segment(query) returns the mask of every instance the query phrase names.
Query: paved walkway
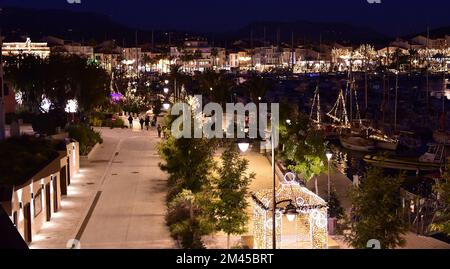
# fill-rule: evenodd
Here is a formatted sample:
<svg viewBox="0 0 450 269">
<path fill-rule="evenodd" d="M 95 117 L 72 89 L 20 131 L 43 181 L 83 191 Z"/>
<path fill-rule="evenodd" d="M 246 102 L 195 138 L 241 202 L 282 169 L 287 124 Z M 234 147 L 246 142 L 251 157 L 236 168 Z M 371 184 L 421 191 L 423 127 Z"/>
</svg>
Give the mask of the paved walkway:
<svg viewBox="0 0 450 269">
<path fill-rule="evenodd" d="M 158 139 L 155 131 L 146 131 L 123 129 L 112 129 L 101 128 L 104 142 L 90 160 L 82 160 L 80 173 L 72 181 L 68 195 L 62 202 L 62 210 L 55 215 L 55 219 L 45 225 L 30 248 L 65 248 L 69 239 L 79 239 L 82 248 L 174 248 L 174 243 L 170 237 L 169 232 L 164 222 L 165 208 L 166 181 L 167 177 L 158 167 L 159 159 L 155 149 Z"/>
</svg>

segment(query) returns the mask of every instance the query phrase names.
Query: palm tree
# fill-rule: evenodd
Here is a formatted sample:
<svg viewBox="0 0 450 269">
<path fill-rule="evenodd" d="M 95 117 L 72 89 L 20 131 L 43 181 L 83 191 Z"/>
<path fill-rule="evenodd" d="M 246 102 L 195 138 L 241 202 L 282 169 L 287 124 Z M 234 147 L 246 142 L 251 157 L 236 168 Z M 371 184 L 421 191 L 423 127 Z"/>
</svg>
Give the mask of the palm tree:
<svg viewBox="0 0 450 269">
<path fill-rule="evenodd" d="M 216 48 L 212 48 L 211 52 L 213 67 L 216 65 L 216 59 L 218 55 L 218 49 Z"/>
<path fill-rule="evenodd" d="M 249 96 L 252 101 L 253 102 L 258 105 L 264 97 L 265 97 L 271 86 L 271 85 L 270 81 L 256 74 L 252 74 L 250 78 L 244 83 L 244 87 L 247 89 Z"/>
<path fill-rule="evenodd" d="M 409 54 L 408 56 L 409 60 L 410 73 L 412 71 L 413 67 L 413 63 L 416 62 L 417 59 L 419 54 L 417 50 L 412 48 L 408 50 Z"/>
<path fill-rule="evenodd" d="M 197 74 L 197 79 L 201 93 L 208 96 L 209 100 L 221 104 L 224 108 L 230 94 L 231 90 L 235 85 L 234 81 L 228 76 L 223 72 L 217 73 L 211 70 L 208 70 L 203 73 Z"/>
<path fill-rule="evenodd" d="M 203 56 L 201 51 L 197 50 L 194 53 L 193 57 L 195 61 L 197 71 L 199 68 L 199 62 L 198 60 L 202 59 Z"/>
</svg>

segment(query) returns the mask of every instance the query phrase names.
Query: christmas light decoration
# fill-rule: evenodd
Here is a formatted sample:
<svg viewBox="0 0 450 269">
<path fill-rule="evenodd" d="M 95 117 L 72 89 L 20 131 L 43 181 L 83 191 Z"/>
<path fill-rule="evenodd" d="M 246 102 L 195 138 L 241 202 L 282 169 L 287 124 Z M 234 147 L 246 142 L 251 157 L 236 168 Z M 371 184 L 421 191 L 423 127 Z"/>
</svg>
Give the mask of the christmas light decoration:
<svg viewBox="0 0 450 269">
<path fill-rule="evenodd" d="M 302 186 L 296 181 L 296 175 L 292 173 L 288 173 L 281 181 L 280 185 L 276 190 L 276 202 L 272 198 L 273 194 L 272 189 L 262 190 L 252 194 L 253 201 L 254 245 L 254 249 L 268 249 L 272 248 L 272 213 L 273 203 L 275 202 L 277 212 L 276 215 L 276 230 L 277 248 L 283 248 L 283 236 L 293 236 L 295 239 L 295 247 L 300 248 L 327 249 L 328 245 L 327 216 L 327 205 L 324 200 L 306 188 Z M 288 218 L 288 214 L 295 228 L 295 234 L 290 234 L 283 228 L 283 220 Z M 298 214 L 293 214 L 295 209 Z"/>
</svg>

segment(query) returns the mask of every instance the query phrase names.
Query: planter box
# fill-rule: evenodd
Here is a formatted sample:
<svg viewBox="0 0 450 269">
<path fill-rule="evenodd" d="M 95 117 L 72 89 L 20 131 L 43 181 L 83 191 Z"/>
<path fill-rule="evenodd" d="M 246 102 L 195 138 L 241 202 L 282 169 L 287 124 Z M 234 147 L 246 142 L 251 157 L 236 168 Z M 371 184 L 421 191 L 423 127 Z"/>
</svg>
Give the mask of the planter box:
<svg viewBox="0 0 450 269">
<path fill-rule="evenodd" d="M 81 159 L 85 160 L 89 160 L 93 157 L 92 156 L 100 146 L 99 142 L 98 144 L 97 142 L 92 148 L 88 154 L 84 156 L 80 156 Z"/>
</svg>

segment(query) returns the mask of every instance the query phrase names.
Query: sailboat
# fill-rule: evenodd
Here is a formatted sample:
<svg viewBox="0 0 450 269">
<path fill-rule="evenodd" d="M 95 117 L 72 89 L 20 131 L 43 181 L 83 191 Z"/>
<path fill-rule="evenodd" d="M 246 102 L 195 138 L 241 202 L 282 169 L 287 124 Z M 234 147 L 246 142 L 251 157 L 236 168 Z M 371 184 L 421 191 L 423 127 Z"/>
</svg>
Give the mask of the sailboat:
<svg viewBox="0 0 450 269">
<path fill-rule="evenodd" d="M 340 91 L 336 102 L 332 108 L 326 115 L 331 119 L 332 123 L 332 124 L 335 128 L 344 129 L 349 129 L 352 127 L 348 118 L 347 111 L 343 90 L 341 89 Z"/>
<path fill-rule="evenodd" d="M 371 141 L 362 137 L 355 136 L 351 135 L 347 136 L 345 135 L 341 135 L 340 138 L 340 142 L 343 147 L 347 149 L 356 151 L 365 152 L 369 152 L 375 150 L 375 144 Z"/>
<path fill-rule="evenodd" d="M 342 146 L 347 149 L 352 150 L 364 152 L 369 152 L 375 149 L 375 144 L 361 134 L 362 121 L 359 115 L 359 106 L 357 105 L 357 115 L 358 120 L 356 122 L 352 121 L 349 121 L 346 104 L 343 90 L 341 89 L 338 96 L 337 100 L 335 104 L 327 115 L 332 120 L 335 127 L 339 129 L 340 133 L 339 140 Z M 352 90 L 351 83 L 347 82 L 347 92 Z M 353 94 L 350 91 L 350 96 Z M 357 98 L 357 95 L 354 96 Z"/>
<path fill-rule="evenodd" d="M 398 136 L 389 136 L 383 132 L 379 130 L 373 129 L 373 131 L 369 134 L 369 138 L 375 142 L 377 148 L 394 151 L 398 149 L 399 144 L 399 140 Z"/>
<path fill-rule="evenodd" d="M 399 136 L 390 136 L 385 132 L 381 130 L 373 128 L 369 128 L 368 133 L 370 134 L 368 135 L 371 140 L 375 142 L 377 148 L 387 150 L 389 150 L 396 151 L 400 143 Z M 395 109 L 395 129 L 397 129 L 397 113 L 398 91 L 398 74 L 397 72 L 396 81 L 396 88 Z"/>
<path fill-rule="evenodd" d="M 323 131 L 326 140 L 337 140 L 339 136 L 339 133 L 337 128 L 332 124 L 324 122 L 322 119 L 321 109 L 320 96 L 319 86 L 317 86 L 315 91 L 311 109 L 310 116 L 310 120 L 313 124 L 315 128 Z"/>
</svg>

